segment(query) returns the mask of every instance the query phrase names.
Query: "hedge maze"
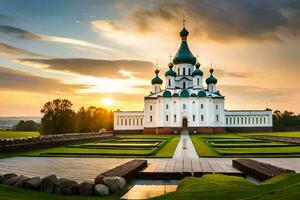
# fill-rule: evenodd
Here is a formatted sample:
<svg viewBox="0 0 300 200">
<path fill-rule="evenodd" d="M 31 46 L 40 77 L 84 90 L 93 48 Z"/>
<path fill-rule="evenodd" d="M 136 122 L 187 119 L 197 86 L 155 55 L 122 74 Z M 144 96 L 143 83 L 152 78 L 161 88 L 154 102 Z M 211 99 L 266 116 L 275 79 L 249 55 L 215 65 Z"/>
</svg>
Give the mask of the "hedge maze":
<svg viewBox="0 0 300 200">
<path fill-rule="evenodd" d="M 300 144 L 293 143 L 291 142 L 273 141 L 265 139 L 258 138 L 254 136 L 250 135 L 234 134 L 224 134 L 220 135 L 208 135 L 198 136 L 198 139 L 205 143 L 205 144 L 217 154 L 217 157 L 300 157 Z M 204 154 L 199 156 L 205 156 Z"/>
<path fill-rule="evenodd" d="M 85 157 L 125 157 L 151 157 L 151 156 L 155 157 L 155 154 L 160 151 L 163 147 L 171 141 L 174 137 L 147 138 L 138 138 L 140 137 L 135 138 L 131 137 L 129 138 L 123 137 L 119 137 L 119 138 L 98 142 L 78 144 L 74 145 L 68 145 L 64 147 L 54 148 L 38 152 L 33 153 L 38 156 L 58 156 L 65 157 L 72 156 L 70 157 L 76 156 Z"/>
</svg>

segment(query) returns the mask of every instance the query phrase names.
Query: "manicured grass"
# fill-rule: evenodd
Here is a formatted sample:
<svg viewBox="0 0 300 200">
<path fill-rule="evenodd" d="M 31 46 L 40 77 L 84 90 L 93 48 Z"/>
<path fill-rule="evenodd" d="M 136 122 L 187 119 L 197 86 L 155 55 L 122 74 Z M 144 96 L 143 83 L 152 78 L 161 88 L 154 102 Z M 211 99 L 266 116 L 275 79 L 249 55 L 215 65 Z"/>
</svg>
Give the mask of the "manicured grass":
<svg viewBox="0 0 300 200">
<path fill-rule="evenodd" d="M 291 137 L 300 137 L 300 132 L 260 132 L 256 133 L 241 133 L 238 135 L 243 136 L 250 136 L 261 135 L 276 136 Z"/>
<path fill-rule="evenodd" d="M 38 131 L 0 131 L 0 139 L 11 138 L 23 138 L 32 137 L 36 137 L 40 135 Z"/>
<path fill-rule="evenodd" d="M 256 139 L 252 138 L 257 133 L 253 133 L 249 134 L 235 134 L 197 135 L 192 135 L 192 140 L 197 152 L 200 157 L 300 157 L 300 145 L 292 143 L 271 141 L 265 140 Z M 290 135 L 294 136 L 298 134 L 297 132 L 287 132 L 286 135 Z M 273 135 L 278 133 L 269 133 Z M 278 134 L 283 134 L 282 132 Z"/>
<path fill-rule="evenodd" d="M 192 135 L 191 138 L 193 144 L 196 150 L 196 151 L 200 157 L 212 157 L 217 156 L 219 155 L 203 141 L 202 140 L 199 136 L 195 135 Z"/>
<path fill-rule="evenodd" d="M 205 175 L 201 178 L 189 177 L 181 180 L 179 185 L 177 191 L 160 197 L 154 198 L 155 199 L 171 200 L 178 199 L 193 200 L 191 199 L 204 200 L 218 200 L 229 199 L 233 200 L 242 199 L 267 199 L 274 200 L 281 199 L 290 200 L 299 199 L 300 193 L 300 174 L 286 174 L 280 175 L 260 184 L 262 185 L 256 185 L 250 182 L 243 178 L 231 176 L 221 175 L 214 174 L 216 175 Z"/>
<path fill-rule="evenodd" d="M 172 157 L 177 145 L 179 140 L 179 136 L 170 136 L 168 137 L 161 137 L 161 141 L 157 145 L 155 141 L 153 144 L 141 143 L 126 143 L 128 142 L 121 143 L 122 139 L 118 140 L 115 144 L 114 141 L 96 143 L 89 143 L 77 145 L 69 145 L 64 147 L 45 149 L 28 152 L 21 154 L 23 156 L 39 156 L 62 157 Z M 152 135 L 152 139 L 155 139 L 154 136 Z M 139 139 L 143 137 L 138 136 Z"/>
</svg>

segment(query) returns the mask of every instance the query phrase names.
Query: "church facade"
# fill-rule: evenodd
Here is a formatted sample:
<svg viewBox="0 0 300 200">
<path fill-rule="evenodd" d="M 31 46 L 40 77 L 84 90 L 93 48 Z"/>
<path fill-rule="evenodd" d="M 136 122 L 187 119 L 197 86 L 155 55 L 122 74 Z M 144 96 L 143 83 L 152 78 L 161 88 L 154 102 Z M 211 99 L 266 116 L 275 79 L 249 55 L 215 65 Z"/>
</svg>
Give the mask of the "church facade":
<svg viewBox="0 0 300 200">
<path fill-rule="evenodd" d="M 273 126 L 272 119 L 272 110 L 268 109 L 262 110 L 226 110 L 224 105 L 225 97 L 217 89 L 217 79 L 214 75 L 214 69 L 211 67 L 209 76 L 205 80 L 205 85 L 203 84 L 204 80 L 204 74 L 200 64 L 190 51 L 187 41 L 187 36 L 190 34 L 184 26 L 180 33 L 181 43 L 180 47 L 173 59 L 168 65 L 169 69 L 165 73 L 165 82 L 160 78 L 158 69 L 155 70 L 155 77 L 151 80 L 152 90 L 149 95 L 144 98 L 144 111 L 121 111 L 119 110 L 114 113 L 114 129 L 116 133 L 134 133 L 157 134 L 175 134 L 180 132 L 180 130 L 185 129 L 192 133 L 221 133 L 226 132 L 271 131 Z M 164 90 L 162 88 L 164 82 Z"/>
</svg>

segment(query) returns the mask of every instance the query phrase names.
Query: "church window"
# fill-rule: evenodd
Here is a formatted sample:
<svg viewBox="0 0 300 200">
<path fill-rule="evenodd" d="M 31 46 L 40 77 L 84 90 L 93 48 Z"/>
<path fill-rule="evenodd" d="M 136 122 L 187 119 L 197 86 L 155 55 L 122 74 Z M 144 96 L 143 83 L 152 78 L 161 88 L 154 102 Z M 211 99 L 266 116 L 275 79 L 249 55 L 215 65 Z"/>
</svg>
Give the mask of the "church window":
<svg viewBox="0 0 300 200">
<path fill-rule="evenodd" d="M 141 117 L 141 125 L 143 125 L 143 119 Z"/>
<path fill-rule="evenodd" d="M 176 115 L 174 115 L 174 122 L 176 122 Z"/>
<path fill-rule="evenodd" d="M 226 124 L 228 124 L 228 118 L 226 116 Z"/>
<path fill-rule="evenodd" d="M 137 118 L 136 122 L 137 120 L 137 127 L 139 124 L 139 118 Z"/>
<path fill-rule="evenodd" d="M 180 75 L 180 68 L 178 68 L 178 75 Z"/>
<path fill-rule="evenodd" d="M 197 82 L 197 86 L 201 85 L 200 84 L 200 79 L 198 77 Z"/>
<path fill-rule="evenodd" d="M 166 121 L 168 121 L 168 115 L 166 115 Z"/>
<path fill-rule="evenodd" d="M 201 109 L 203 109 L 204 105 L 202 103 L 201 105 Z"/>
<path fill-rule="evenodd" d="M 235 120 L 236 121 L 234 116 L 233 120 L 233 124 L 235 124 Z"/>
<path fill-rule="evenodd" d="M 260 117 L 260 124 L 262 124 L 262 117 Z"/>
<path fill-rule="evenodd" d="M 168 79 L 168 85 L 171 86 L 171 81 L 172 80 Z"/>
<path fill-rule="evenodd" d="M 152 116 L 150 116 L 150 122 L 152 122 Z"/>
<path fill-rule="evenodd" d="M 125 126 L 127 126 L 127 119 L 125 119 Z"/>
<path fill-rule="evenodd" d="M 186 87 L 186 82 L 183 82 L 183 89 L 187 88 Z"/>
<path fill-rule="evenodd" d="M 184 67 L 183 70 L 183 75 L 185 75 L 185 71 L 186 72 Z"/>
<path fill-rule="evenodd" d="M 193 121 L 195 121 L 195 115 L 193 115 Z"/>
<path fill-rule="evenodd" d="M 216 115 L 216 122 L 219 122 L 219 115 Z"/>
<path fill-rule="evenodd" d="M 123 119 L 121 117 L 121 126 L 123 126 Z"/>
<path fill-rule="evenodd" d="M 150 110 L 152 110 L 152 105 L 150 105 Z"/>
<path fill-rule="evenodd" d="M 204 121 L 204 115 L 201 115 L 201 121 Z"/>
<path fill-rule="evenodd" d="M 258 124 L 258 117 L 256 117 L 256 124 Z"/>
<path fill-rule="evenodd" d="M 188 75 L 191 75 L 191 69 L 189 67 L 188 71 Z"/>
<path fill-rule="evenodd" d="M 241 123 L 240 122 L 240 118 L 238 116 L 237 118 L 237 124 Z"/>
<path fill-rule="evenodd" d="M 127 120 L 129 121 L 129 127 L 131 124 L 131 119 Z"/>
<path fill-rule="evenodd" d="M 194 104 L 195 104 L 194 100 L 193 103 Z"/>
<path fill-rule="evenodd" d="M 245 123 L 244 122 L 243 116 L 241 119 L 241 124 Z"/>
<path fill-rule="evenodd" d="M 266 124 L 266 117 L 263 117 L 263 123 Z"/>
<path fill-rule="evenodd" d="M 218 105 L 216 105 L 216 111 L 218 109 Z"/>
<path fill-rule="evenodd" d="M 186 104 L 183 104 L 183 109 L 186 109 Z"/>
<path fill-rule="evenodd" d="M 166 109 L 170 108 L 169 107 L 167 103 L 166 105 Z"/>
</svg>

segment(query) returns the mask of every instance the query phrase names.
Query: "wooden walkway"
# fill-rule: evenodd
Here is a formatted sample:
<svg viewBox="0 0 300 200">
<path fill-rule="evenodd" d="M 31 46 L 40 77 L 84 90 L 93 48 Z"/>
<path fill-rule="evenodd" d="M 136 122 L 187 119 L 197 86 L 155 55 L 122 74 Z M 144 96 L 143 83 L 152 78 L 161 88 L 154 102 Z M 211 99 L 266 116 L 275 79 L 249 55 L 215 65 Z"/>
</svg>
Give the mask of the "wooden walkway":
<svg viewBox="0 0 300 200">
<path fill-rule="evenodd" d="M 148 159 L 148 167 L 138 173 L 138 177 L 141 178 L 181 178 L 187 176 L 201 176 L 204 174 L 212 174 L 216 173 L 223 174 L 241 176 L 246 176 L 246 174 L 232 167 L 232 163 L 227 161 L 226 162 L 222 159 L 218 160 L 214 159 L 194 158 L 181 158 L 177 159 L 154 159 L 152 160 Z"/>
</svg>

